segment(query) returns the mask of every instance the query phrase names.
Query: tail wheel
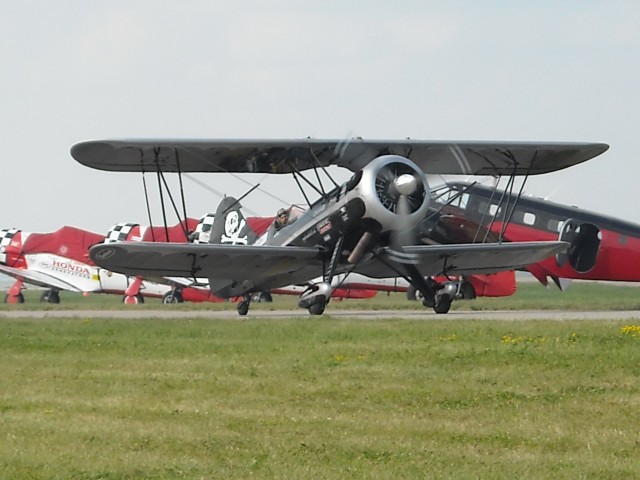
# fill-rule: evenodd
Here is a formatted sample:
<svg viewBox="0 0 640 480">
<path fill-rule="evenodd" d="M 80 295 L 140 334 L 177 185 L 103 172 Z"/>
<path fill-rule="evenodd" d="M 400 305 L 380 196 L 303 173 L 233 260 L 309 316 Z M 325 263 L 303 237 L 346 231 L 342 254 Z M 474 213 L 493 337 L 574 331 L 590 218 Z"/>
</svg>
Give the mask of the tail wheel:
<svg viewBox="0 0 640 480">
<path fill-rule="evenodd" d="M 135 294 L 137 295 L 128 296 L 124 296 L 123 299 L 123 303 L 126 304 L 143 304 L 144 302 L 144 297 L 140 294 Z"/>
<path fill-rule="evenodd" d="M 24 297 L 22 293 L 18 293 L 17 295 L 11 295 L 7 294 L 5 297 L 5 303 L 10 304 L 20 304 L 24 303 Z"/>
</svg>

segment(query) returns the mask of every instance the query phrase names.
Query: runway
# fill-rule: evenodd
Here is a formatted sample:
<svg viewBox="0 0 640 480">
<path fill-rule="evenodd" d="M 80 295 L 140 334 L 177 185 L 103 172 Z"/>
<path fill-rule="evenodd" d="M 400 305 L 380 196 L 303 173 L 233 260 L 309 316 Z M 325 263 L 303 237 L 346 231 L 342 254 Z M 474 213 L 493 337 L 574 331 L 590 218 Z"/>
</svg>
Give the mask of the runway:
<svg viewBox="0 0 640 480">
<path fill-rule="evenodd" d="M 432 321 L 488 320 L 556 320 L 560 321 L 575 320 L 640 320 L 640 310 L 626 311 L 576 311 L 554 310 L 496 311 L 452 311 L 447 314 L 436 314 L 429 310 L 333 310 L 328 308 L 322 316 L 311 316 L 304 310 L 252 310 L 245 316 L 239 316 L 235 310 L 213 311 L 200 310 L 191 311 L 164 309 L 158 310 L 40 310 L 0 311 L 0 318 L 81 318 L 85 319 L 98 318 L 116 318 L 135 319 L 139 318 L 178 319 L 182 318 L 227 319 L 245 320 L 308 317 L 320 321 L 324 318 L 350 318 L 376 320 L 399 319 Z"/>
</svg>

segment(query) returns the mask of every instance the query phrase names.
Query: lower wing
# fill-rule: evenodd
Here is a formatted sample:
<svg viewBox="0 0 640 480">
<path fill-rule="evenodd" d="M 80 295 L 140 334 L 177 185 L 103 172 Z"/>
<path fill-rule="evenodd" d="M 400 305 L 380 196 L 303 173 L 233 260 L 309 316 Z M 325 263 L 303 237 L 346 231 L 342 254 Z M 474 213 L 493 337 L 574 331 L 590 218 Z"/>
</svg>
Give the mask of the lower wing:
<svg viewBox="0 0 640 480">
<path fill-rule="evenodd" d="M 263 246 L 247 246 L 212 244 L 186 244 L 147 242 L 120 242 L 108 244 L 100 244 L 90 248 L 90 257 L 97 264 L 106 269 L 133 276 L 154 277 L 183 277 L 196 278 L 200 277 L 239 280 L 254 279 L 256 280 L 285 275 L 294 275 L 317 260 L 321 251 L 317 248 L 312 248 L 289 246 L 285 247 Z M 321 269 L 321 262 L 316 263 Z"/>
<path fill-rule="evenodd" d="M 77 292 L 81 292 L 83 290 L 72 284 L 47 274 L 39 272 L 24 269 L 20 269 L 4 266 L 0 266 L 0 272 L 8 275 L 12 277 L 30 284 L 45 288 L 55 288 L 68 291 Z"/>
<path fill-rule="evenodd" d="M 517 269 L 543 260 L 568 248 L 569 244 L 565 242 L 515 242 L 472 244 L 430 245 L 408 246 L 401 251 L 396 251 L 386 247 L 380 256 L 383 261 L 368 264 L 356 269 L 359 273 L 380 278 L 389 277 L 392 272 L 396 272 L 391 266 L 401 266 L 408 263 L 415 265 L 420 273 L 425 276 L 472 274 L 485 274 Z"/>
</svg>

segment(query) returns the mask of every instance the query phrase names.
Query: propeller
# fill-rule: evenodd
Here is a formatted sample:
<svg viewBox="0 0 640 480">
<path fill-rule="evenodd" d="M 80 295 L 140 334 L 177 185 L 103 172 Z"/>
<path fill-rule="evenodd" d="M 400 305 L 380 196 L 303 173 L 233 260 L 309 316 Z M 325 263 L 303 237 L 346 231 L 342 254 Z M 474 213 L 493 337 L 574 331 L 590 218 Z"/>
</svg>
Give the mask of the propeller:
<svg viewBox="0 0 640 480">
<path fill-rule="evenodd" d="M 414 239 L 413 230 L 413 222 L 409 216 L 420 206 L 415 206 L 420 188 L 424 192 L 421 182 L 417 179 L 413 173 L 400 173 L 398 168 L 389 168 L 382 171 L 380 177 L 388 181 L 386 195 L 380 197 L 386 199 L 386 207 L 393 210 L 398 217 L 396 228 L 391 234 L 391 247 L 399 253 L 404 253 L 404 246 L 412 244 Z M 399 174 L 391 177 L 393 169 L 393 174 Z"/>
</svg>

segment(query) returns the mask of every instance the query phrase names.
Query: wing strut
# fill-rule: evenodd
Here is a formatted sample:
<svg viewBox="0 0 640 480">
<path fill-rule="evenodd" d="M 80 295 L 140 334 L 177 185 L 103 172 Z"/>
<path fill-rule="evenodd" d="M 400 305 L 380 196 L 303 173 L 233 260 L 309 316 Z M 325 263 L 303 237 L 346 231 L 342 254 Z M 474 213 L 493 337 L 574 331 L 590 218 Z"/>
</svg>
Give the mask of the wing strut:
<svg viewBox="0 0 640 480">
<path fill-rule="evenodd" d="M 318 159 L 313 149 L 310 149 L 310 155 L 314 162 L 313 169 L 317 180 L 318 186 L 315 185 L 303 175 L 301 171 L 292 163 L 288 163 L 293 176 L 308 205 L 311 206 L 311 203 L 299 180 L 300 177 L 303 180 L 319 195 L 324 199 L 328 198 L 328 193 L 326 192 L 322 181 L 320 177 L 318 169 L 321 169 L 328 179 L 332 182 L 334 186 L 333 189 L 341 187 L 332 177 L 326 168 Z"/>
</svg>

